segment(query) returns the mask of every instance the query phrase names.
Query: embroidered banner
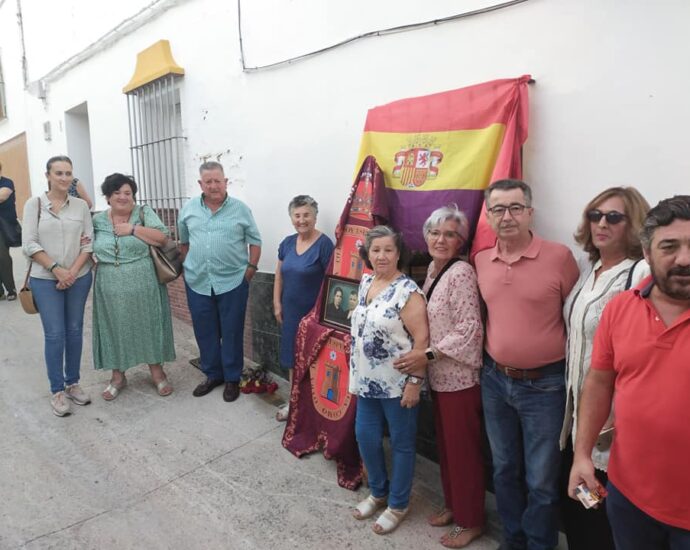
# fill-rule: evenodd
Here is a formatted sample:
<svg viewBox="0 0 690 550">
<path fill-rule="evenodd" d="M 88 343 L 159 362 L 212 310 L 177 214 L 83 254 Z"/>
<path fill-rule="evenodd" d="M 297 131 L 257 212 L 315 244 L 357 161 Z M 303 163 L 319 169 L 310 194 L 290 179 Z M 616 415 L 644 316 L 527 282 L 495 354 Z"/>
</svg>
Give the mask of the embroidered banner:
<svg viewBox="0 0 690 550">
<path fill-rule="evenodd" d="M 358 252 L 367 230 L 378 224 L 386 223 L 388 215 L 386 207 L 382 172 L 372 157 L 366 157 L 361 165 L 336 230 L 336 246 L 327 273 L 315 306 L 300 324 L 296 339 L 295 363 L 288 420 L 282 442 L 284 447 L 298 457 L 322 449 L 325 458 L 336 459 L 339 485 L 355 491 L 362 481 L 362 468 L 354 432 L 356 398 L 348 393 L 350 335 L 346 328 L 350 321 L 341 320 L 339 329 L 321 321 L 327 302 L 330 275 L 346 279 L 353 285 L 358 285 L 363 272 L 368 272 Z"/>
</svg>

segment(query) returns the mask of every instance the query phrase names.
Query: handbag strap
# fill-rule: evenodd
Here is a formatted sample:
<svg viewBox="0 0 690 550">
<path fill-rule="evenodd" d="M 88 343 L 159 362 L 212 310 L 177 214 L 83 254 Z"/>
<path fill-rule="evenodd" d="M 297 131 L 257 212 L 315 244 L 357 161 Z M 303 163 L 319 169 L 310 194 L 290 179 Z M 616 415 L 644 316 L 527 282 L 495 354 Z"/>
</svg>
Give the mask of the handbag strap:
<svg viewBox="0 0 690 550">
<path fill-rule="evenodd" d="M 28 268 L 24 283 L 24 288 L 27 288 L 33 263 L 33 259 L 30 259 L 29 268 Z M 40 221 L 42 204 L 39 196 L 37 198 L 38 202 L 38 206 L 37 225 L 36 223 L 37 229 L 37 235 Z"/>
<path fill-rule="evenodd" d="M 642 259 L 643 258 L 641 258 L 634 262 L 629 271 L 626 283 L 624 290 L 628 290 L 631 289 L 634 272 L 635 269 Z"/>
<path fill-rule="evenodd" d="M 426 294 L 427 300 L 428 302 L 432 295 L 433 291 L 440 280 L 442 276 L 452 265 L 461 259 L 456 257 L 449 260 L 446 264 L 440 271 L 434 280 L 434 281 L 429 289 Z"/>
</svg>

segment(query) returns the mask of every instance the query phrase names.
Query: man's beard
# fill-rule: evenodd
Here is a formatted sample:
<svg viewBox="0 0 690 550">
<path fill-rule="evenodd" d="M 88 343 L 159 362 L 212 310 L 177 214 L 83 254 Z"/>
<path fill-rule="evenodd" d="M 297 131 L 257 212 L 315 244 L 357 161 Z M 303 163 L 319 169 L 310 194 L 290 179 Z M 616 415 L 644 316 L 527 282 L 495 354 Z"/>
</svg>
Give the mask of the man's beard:
<svg viewBox="0 0 690 550">
<path fill-rule="evenodd" d="M 674 275 L 681 276 L 690 277 L 690 266 L 680 266 L 671 268 L 664 275 L 660 275 L 652 262 L 650 265 L 653 277 L 656 284 L 661 291 L 672 299 L 681 300 L 690 300 L 690 283 L 686 284 L 682 284 L 673 278 Z"/>
</svg>

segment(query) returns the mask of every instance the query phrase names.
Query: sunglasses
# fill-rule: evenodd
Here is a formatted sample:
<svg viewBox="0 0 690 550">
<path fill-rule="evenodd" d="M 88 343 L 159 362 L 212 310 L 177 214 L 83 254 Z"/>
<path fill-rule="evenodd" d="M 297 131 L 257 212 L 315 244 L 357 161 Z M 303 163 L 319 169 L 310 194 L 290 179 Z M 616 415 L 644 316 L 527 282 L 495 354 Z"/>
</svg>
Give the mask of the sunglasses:
<svg viewBox="0 0 690 550">
<path fill-rule="evenodd" d="M 607 223 L 611 225 L 615 225 L 619 223 L 624 220 L 627 216 L 624 214 L 617 211 L 611 211 L 604 213 L 599 210 L 595 209 L 587 212 L 586 216 L 589 221 L 593 223 L 599 223 L 602 218 L 605 218 Z"/>
</svg>

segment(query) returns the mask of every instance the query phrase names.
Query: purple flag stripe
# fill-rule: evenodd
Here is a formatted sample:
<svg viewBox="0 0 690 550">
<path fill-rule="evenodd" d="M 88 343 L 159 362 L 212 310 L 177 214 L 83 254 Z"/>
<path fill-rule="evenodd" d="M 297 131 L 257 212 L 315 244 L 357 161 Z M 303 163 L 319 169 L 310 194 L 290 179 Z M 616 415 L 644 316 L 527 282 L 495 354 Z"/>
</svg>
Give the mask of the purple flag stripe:
<svg viewBox="0 0 690 550">
<path fill-rule="evenodd" d="M 410 191 L 386 189 L 390 222 L 390 225 L 405 236 L 405 243 L 411 250 L 426 252 L 427 248 L 423 235 L 422 228 L 423 223 L 434 210 L 455 202 L 468 218 L 470 230 L 470 243 L 474 233 L 483 203 L 484 190 L 465 190 Z"/>
</svg>

